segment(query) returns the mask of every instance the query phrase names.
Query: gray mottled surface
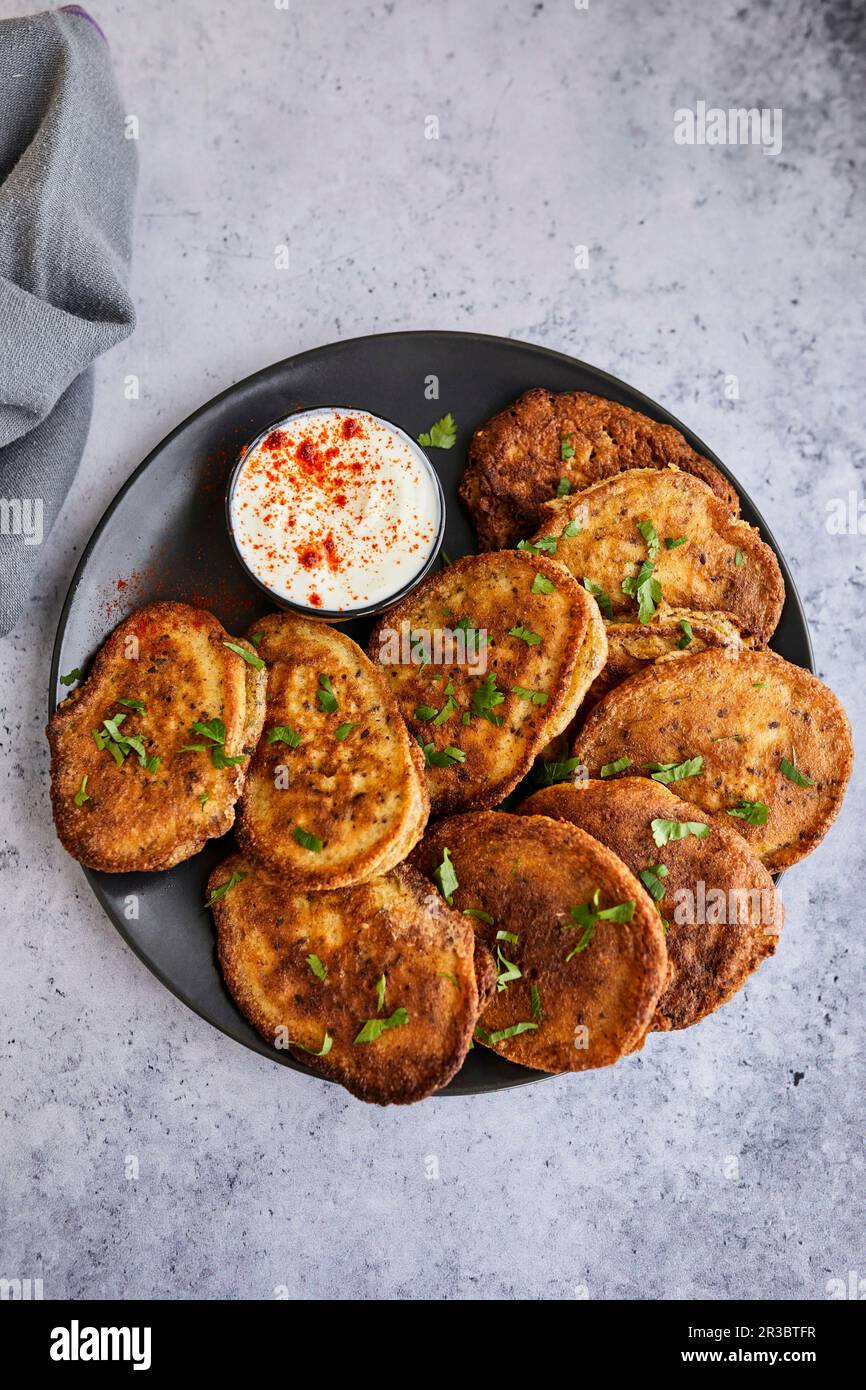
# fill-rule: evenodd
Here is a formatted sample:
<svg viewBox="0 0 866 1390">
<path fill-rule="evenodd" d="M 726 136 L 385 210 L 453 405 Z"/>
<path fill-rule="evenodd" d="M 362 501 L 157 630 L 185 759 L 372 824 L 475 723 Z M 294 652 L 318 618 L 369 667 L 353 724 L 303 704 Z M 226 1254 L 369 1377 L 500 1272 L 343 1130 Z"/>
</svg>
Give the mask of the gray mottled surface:
<svg viewBox="0 0 866 1390">
<path fill-rule="evenodd" d="M 610 1070 L 486 1098 L 431 1101 L 405 1112 L 367 1109 L 326 1084 L 295 1076 L 223 1039 L 170 996 L 122 944 L 51 833 L 43 729 L 50 648 L 68 577 L 102 509 L 142 455 L 197 404 L 262 364 L 338 337 L 402 326 L 468 328 L 519 336 L 576 354 L 629 380 L 684 418 L 726 460 L 772 522 L 809 610 L 819 669 L 863 725 L 866 537 L 828 534 L 827 501 L 864 490 L 862 279 L 864 38 L 855 4 L 694 5 L 690 0 L 593 0 L 583 13 L 567 0 L 362 4 L 293 0 L 287 14 L 268 1 L 94 0 L 140 128 L 141 182 L 133 288 L 141 312 L 137 334 L 99 367 L 97 411 L 83 469 L 44 559 L 30 614 L 2 647 L 2 952 L 0 956 L 0 1276 L 43 1278 L 46 1296 L 270 1297 L 281 1284 L 304 1297 L 562 1298 L 825 1297 L 827 1280 L 866 1270 L 857 1193 L 862 1192 L 863 794 L 856 785 L 827 843 L 784 880 L 788 922 L 779 952 L 734 1002 L 693 1031 L 652 1039 L 641 1055 Z M 756 148 L 676 147 L 672 111 L 696 103 L 783 107 L 784 150 L 773 159 Z M 289 270 L 274 269 L 274 247 L 290 246 Z M 590 247 L 588 269 L 574 270 L 574 245 Z M 440 140 L 424 140 L 426 116 L 440 118 Z M 140 400 L 124 399 L 127 375 L 140 377 Z M 739 378 L 739 400 L 725 399 L 728 375 Z"/>
</svg>

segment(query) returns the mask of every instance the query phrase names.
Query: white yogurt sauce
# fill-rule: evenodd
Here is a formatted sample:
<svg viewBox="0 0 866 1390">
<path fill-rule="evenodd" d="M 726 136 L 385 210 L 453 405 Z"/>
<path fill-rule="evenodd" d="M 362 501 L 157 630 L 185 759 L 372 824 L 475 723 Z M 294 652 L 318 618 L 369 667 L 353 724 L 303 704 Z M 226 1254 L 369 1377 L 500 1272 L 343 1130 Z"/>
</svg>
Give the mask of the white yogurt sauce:
<svg viewBox="0 0 866 1390">
<path fill-rule="evenodd" d="M 327 408 L 287 418 L 256 443 L 238 470 L 230 502 L 230 518 L 235 541 L 242 558 L 261 583 L 288 602 L 324 611 L 344 612 L 381 603 L 402 590 L 425 565 L 436 543 L 441 517 L 441 499 L 428 461 L 407 435 L 365 411 Z"/>
</svg>

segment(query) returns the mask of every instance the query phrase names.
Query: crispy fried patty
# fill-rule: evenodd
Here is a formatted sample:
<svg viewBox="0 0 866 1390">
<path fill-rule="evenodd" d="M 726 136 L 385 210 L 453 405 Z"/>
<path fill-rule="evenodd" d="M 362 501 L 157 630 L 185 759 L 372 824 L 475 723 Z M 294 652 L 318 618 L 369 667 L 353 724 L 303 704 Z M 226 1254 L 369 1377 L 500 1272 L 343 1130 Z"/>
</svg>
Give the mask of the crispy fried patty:
<svg viewBox="0 0 866 1390">
<path fill-rule="evenodd" d="M 471 920 L 451 910 L 425 878 L 406 864 L 362 884 L 325 892 L 301 892 L 237 854 L 214 870 L 208 884 L 210 898 L 224 890 L 213 904 L 221 968 L 235 1003 L 264 1038 L 342 1085 L 360 1099 L 381 1104 L 402 1104 L 419 1100 L 445 1085 L 460 1067 L 469 1046 L 479 1007 Z M 369 1021 L 368 1042 L 358 1037 Z M 372 1037 L 384 1019 L 391 1025 Z"/>
<path fill-rule="evenodd" d="M 519 814 L 548 816 L 573 823 L 612 849 L 635 874 L 645 873 L 665 928 L 670 973 L 651 1027 L 660 1030 L 689 1027 L 730 999 L 765 958 L 774 952 L 782 921 L 782 905 L 770 875 L 734 828 L 737 822 L 709 816 L 675 796 L 667 787 L 645 777 L 627 777 L 550 787 L 533 794 L 519 806 Z M 658 847 L 653 840 L 652 823 L 656 818 L 705 825 L 710 829 L 705 839 L 692 834 Z"/>
<path fill-rule="evenodd" d="M 471 440 L 460 494 L 474 521 L 481 550 L 508 548 L 538 528 L 541 506 L 556 495 L 561 484 L 577 492 L 599 480 L 626 469 L 657 467 L 673 464 L 703 480 L 733 512 L 738 509 L 738 498 L 730 483 L 714 465 L 691 449 L 679 431 L 605 398 L 582 392 L 556 393 L 540 387 L 529 390 L 478 429 Z"/>
<path fill-rule="evenodd" d="M 659 662 L 615 687 L 589 714 L 572 750 L 593 778 L 599 776 L 601 767 L 629 758 L 628 776 L 653 764 L 680 764 L 701 757 L 701 770 L 674 783 L 676 795 L 714 816 L 732 811 L 731 822 L 768 869 L 776 872 L 801 860 L 817 846 L 838 813 L 851 772 L 853 753 L 849 721 L 835 694 L 809 672 L 768 651 L 707 651 L 676 661 Z M 766 823 L 751 824 L 748 815 L 763 818 L 763 811 L 750 809 L 766 807 Z"/>
<path fill-rule="evenodd" d="M 139 609 L 116 628 L 96 657 L 90 677 L 59 706 L 46 728 L 51 750 L 51 799 L 57 834 L 68 851 L 84 865 L 107 872 L 164 870 L 192 856 L 211 838 L 224 834 L 234 822 L 234 810 L 264 718 L 265 674 L 226 645 L 230 641 L 255 657 L 254 649 L 242 639 L 232 638 L 212 614 L 180 603 L 158 602 Z M 125 746 L 106 736 L 105 720 L 135 745 Z M 210 725 L 211 736 L 193 730 L 193 721 Z"/>
</svg>

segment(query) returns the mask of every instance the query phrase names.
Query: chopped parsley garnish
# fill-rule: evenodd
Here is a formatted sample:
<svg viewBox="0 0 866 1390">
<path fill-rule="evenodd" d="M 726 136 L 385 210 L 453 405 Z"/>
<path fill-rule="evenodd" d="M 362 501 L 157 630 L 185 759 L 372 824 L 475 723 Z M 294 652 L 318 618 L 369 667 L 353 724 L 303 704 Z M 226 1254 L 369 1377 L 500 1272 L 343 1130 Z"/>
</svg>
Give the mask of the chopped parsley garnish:
<svg viewBox="0 0 866 1390">
<path fill-rule="evenodd" d="M 293 838 L 298 845 L 313 852 L 320 853 L 324 846 L 324 843 L 321 838 L 299 826 L 295 826 L 293 833 Z"/>
<path fill-rule="evenodd" d="M 468 915 L 481 921 L 490 926 L 494 925 L 494 919 L 492 915 L 485 911 L 479 908 L 467 908 L 463 910 L 463 915 Z"/>
<path fill-rule="evenodd" d="M 529 646 L 534 646 L 539 644 L 542 640 L 541 636 L 525 626 L 518 625 L 508 631 L 508 635 L 519 639 L 523 641 Z"/>
<path fill-rule="evenodd" d="M 602 780 L 611 777 L 631 766 L 632 762 L 630 756 L 625 755 L 614 762 L 603 765 L 600 769 L 600 775 Z"/>
<path fill-rule="evenodd" d="M 566 525 L 560 534 L 560 539 L 569 539 L 578 536 L 582 531 L 582 525 L 576 520 L 571 520 Z"/>
<path fill-rule="evenodd" d="M 457 426 L 453 416 L 450 412 L 433 424 L 428 432 L 422 432 L 418 437 L 418 441 L 423 447 L 443 449 L 450 449 L 456 441 Z"/>
<path fill-rule="evenodd" d="M 146 709 L 144 704 L 141 700 L 135 699 L 119 699 L 118 703 L 123 706 L 132 710 L 142 715 L 146 714 Z"/>
<path fill-rule="evenodd" d="M 651 820 L 651 826 L 654 842 L 658 847 L 662 847 L 671 841 L 679 840 L 691 835 L 700 838 L 706 838 L 710 832 L 710 827 L 704 823 L 692 822 L 682 822 L 660 818 Z"/>
<path fill-rule="evenodd" d="M 643 770 L 651 772 L 651 779 L 666 785 L 700 774 L 704 769 L 704 760 L 701 754 L 677 764 L 653 762 L 643 765 Z"/>
<path fill-rule="evenodd" d="M 376 983 L 377 1001 L 377 1013 L 381 1013 L 384 1006 L 386 987 L 386 976 L 384 972 Z"/>
<path fill-rule="evenodd" d="M 238 655 L 251 666 L 258 670 L 264 669 L 266 663 L 257 654 L 249 651 L 241 645 L 230 641 L 223 641 L 223 645 Z"/>
<path fill-rule="evenodd" d="M 572 484 L 566 477 L 560 478 L 557 486 L 556 495 L 559 498 L 570 495 L 572 488 Z M 573 457 L 573 452 L 568 457 Z"/>
<path fill-rule="evenodd" d="M 502 954 L 501 948 L 497 945 L 496 952 L 497 961 L 501 969 L 496 981 L 498 993 L 504 991 L 511 982 L 522 977 L 522 973 L 519 968 Z"/>
<path fill-rule="evenodd" d="M 475 1026 L 474 1035 L 477 1040 L 489 1046 L 494 1046 L 526 1032 L 537 1030 L 539 1023 L 526 1021 L 517 1023 L 496 1032 L 488 1032 L 479 1025 Z"/>
<path fill-rule="evenodd" d="M 503 702 L 505 698 L 504 693 L 497 689 L 495 674 L 491 671 L 474 691 L 471 698 L 472 713 L 487 720 L 499 728 L 503 722 L 503 717 L 493 713 L 494 708 Z"/>
<path fill-rule="evenodd" d="M 413 717 L 421 721 L 432 721 L 438 714 L 438 707 L 422 704 L 415 708 Z"/>
<path fill-rule="evenodd" d="M 76 667 L 68 673 L 59 677 L 60 684 L 64 686 L 69 686 L 81 678 L 81 673 L 80 669 Z"/>
<path fill-rule="evenodd" d="M 267 744 L 283 743 L 287 745 L 291 748 L 297 748 L 302 742 L 302 737 L 289 726 L 275 726 L 267 731 L 265 738 Z"/>
<path fill-rule="evenodd" d="M 318 689 L 316 693 L 319 708 L 323 713 L 334 713 L 338 707 L 338 702 L 329 676 L 321 673 L 318 677 Z"/>
<path fill-rule="evenodd" d="M 662 899 L 666 890 L 665 886 L 662 880 L 668 876 L 669 870 L 664 864 L 658 863 L 638 871 L 638 876 L 650 895 L 656 903 Z"/>
<path fill-rule="evenodd" d="M 325 1057 L 330 1051 L 332 1046 L 333 1040 L 330 1034 L 326 1031 L 321 1049 L 317 1051 L 313 1048 L 306 1045 L 295 1040 L 289 1040 L 289 1045 L 297 1048 L 315 1057 Z"/>
<path fill-rule="evenodd" d="M 753 826 L 761 826 L 767 824 L 769 813 L 767 805 L 763 803 L 740 800 L 734 806 L 727 808 L 726 813 L 730 816 L 741 819 Z"/>
<path fill-rule="evenodd" d="M 580 760 L 577 756 L 563 760 L 553 761 L 544 760 L 541 767 L 536 775 L 536 780 L 545 785 L 550 785 L 568 779 L 580 765 Z"/>
<path fill-rule="evenodd" d="M 449 849 L 444 846 L 442 863 L 434 868 L 432 877 L 448 905 L 452 905 L 453 895 L 459 886 L 458 880 Z"/>
<path fill-rule="evenodd" d="M 258 633 L 250 634 L 249 641 L 253 646 L 258 647 L 263 639 L 264 634 L 260 632 Z"/>
<path fill-rule="evenodd" d="M 431 721 L 436 725 L 441 725 L 456 711 L 458 707 L 453 697 L 454 693 L 453 681 L 449 679 L 444 689 L 445 700 L 441 709 L 427 704 L 418 705 L 414 712 L 414 717 L 422 721 Z"/>
<path fill-rule="evenodd" d="M 378 1040 L 385 1031 L 408 1024 L 409 1016 L 405 1008 L 397 1007 L 389 1018 L 374 1018 L 366 1021 L 353 1041 L 357 1043 L 372 1043 Z"/>
<path fill-rule="evenodd" d="M 498 941 L 506 941 L 512 944 L 517 944 L 519 941 L 519 934 L 503 930 L 498 930 L 495 939 Z M 493 920 L 491 917 L 491 925 Z"/>
<path fill-rule="evenodd" d="M 204 907 L 209 907 L 219 900 L 239 885 L 247 876 L 246 871 L 234 870 L 228 880 L 221 885 L 212 890 Z"/>
<path fill-rule="evenodd" d="M 752 688 L 765 688 L 768 683 L 759 681 L 757 682 L 752 682 Z"/>
<path fill-rule="evenodd" d="M 416 740 L 421 748 L 425 759 L 425 766 L 432 766 L 440 768 L 447 768 L 457 764 L 465 763 L 466 754 L 460 749 L 448 744 L 445 748 L 437 751 L 433 742 L 424 743 L 421 739 L 416 736 Z M 468 716 L 463 715 L 464 722 L 468 722 Z"/>
<path fill-rule="evenodd" d="M 531 588 L 532 593 L 548 594 L 555 591 L 555 586 L 553 582 L 545 576 L 540 573 L 536 573 Z"/>
<path fill-rule="evenodd" d="M 591 902 L 578 904 L 568 910 L 577 925 L 585 928 L 578 942 L 566 958 L 567 962 L 587 948 L 599 921 L 608 921 L 622 923 L 633 920 L 635 905 L 633 900 L 604 909 L 599 908 L 600 890 L 596 889 Z M 568 924 L 565 929 L 570 930 L 574 929 Z"/>
<path fill-rule="evenodd" d="M 677 643 L 678 649 L 683 650 L 689 646 L 693 639 L 693 631 L 690 622 L 686 619 L 680 619 L 679 624 L 683 634 Z"/>
<path fill-rule="evenodd" d="M 744 563 L 744 556 L 741 550 L 737 549 L 735 553 L 735 564 L 738 568 Z"/>
<path fill-rule="evenodd" d="M 341 742 L 346 740 L 355 728 L 360 727 L 360 722 L 353 722 L 349 721 L 339 726 L 334 732 L 334 737 Z"/>
<path fill-rule="evenodd" d="M 681 546 L 686 543 L 688 538 L 683 536 L 674 538 L 670 537 L 665 537 L 664 545 L 667 550 L 670 551 Z"/>
<path fill-rule="evenodd" d="M 316 954 L 311 954 L 306 957 L 306 962 L 314 976 L 322 982 L 326 981 L 327 973 L 327 969 Z"/>
<path fill-rule="evenodd" d="M 526 701 L 539 706 L 546 704 L 548 699 L 548 692 L 541 691 L 537 691 L 521 686 L 515 686 L 511 688 L 513 694 Z"/>
<path fill-rule="evenodd" d="M 540 1024 L 543 1020 L 543 1015 L 538 988 L 536 984 L 532 982 L 530 990 L 531 1005 L 530 1008 L 531 1018 L 535 1023 Z"/>
<path fill-rule="evenodd" d="M 92 735 L 98 749 L 108 751 L 119 767 L 132 751 L 137 755 L 140 766 L 150 773 L 155 773 L 160 765 L 160 757 L 147 754 L 145 745 L 146 741 L 141 735 L 125 734 L 120 732 L 120 727 L 127 717 L 125 713 L 117 713 L 113 717 L 104 719 L 102 730 L 92 729 Z"/>
<path fill-rule="evenodd" d="M 210 798 L 209 792 L 205 790 L 199 794 L 198 801 L 201 809 L 204 810 L 205 807 Z"/>
<path fill-rule="evenodd" d="M 566 461 L 574 457 L 575 451 L 570 441 L 574 438 L 574 433 L 560 435 L 560 461 Z M 557 495 L 559 496 L 566 495 L 570 488 L 569 483 L 564 492 L 558 490 Z"/>
<path fill-rule="evenodd" d="M 225 743 L 226 731 L 224 722 L 219 717 L 206 722 L 194 721 L 192 725 L 192 731 L 210 740 L 213 746 L 210 748 L 212 765 L 217 769 L 222 769 L 237 765 L 244 761 L 245 755 L 228 756 L 225 752 Z M 179 751 L 207 751 L 207 745 L 199 743 L 184 745 Z"/>
<path fill-rule="evenodd" d="M 651 520 L 648 519 L 637 523 L 637 528 L 646 542 L 648 555 L 650 560 L 654 560 L 658 553 L 660 546 L 660 539 Z"/>
<path fill-rule="evenodd" d="M 79 788 L 74 795 L 73 800 L 76 806 L 81 807 L 87 801 L 91 799 L 86 789 L 87 787 L 88 775 L 84 774 Z"/>
<path fill-rule="evenodd" d="M 731 740 L 740 742 L 743 736 L 738 733 L 733 733 L 728 735 L 712 737 L 711 742 L 718 742 Z"/>
<path fill-rule="evenodd" d="M 603 616 L 609 619 L 613 619 L 613 609 L 611 600 L 602 587 L 587 577 L 583 577 L 583 585 L 585 589 L 596 601 Z"/>
<path fill-rule="evenodd" d="M 525 540 L 518 541 L 517 549 L 535 555 L 541 553 L 545 553 L 550 555 L 555 554 L 557 547 L 557 539 L 552 536 L 546 536 L 533 543 Z"/>
<path fill-rule="evenodd" d="M 437 972 L 437 976 L 448 980 L 459 992 L 461 988 L 459 981 L 454 975 L 447 972 L 442 971 Z"/>
<path fill-rule="evenodd" d="M 794 755 L 792 752 L 792 760 L 781 759 L 779 769 L 786 778 L 795 784 L 801 787 L 811 787 L 815 785 L 815 782 L 799 770 L 796 766 L 794 760 Z"/>
<path fill-rule="evenodd" d="M 637 576 L 627 576 L 623 579 L 621 587 L 623 592 L 637 601 L 640 624 L 647 624 L 655 613 L 662 596 L 662 590 L 659 581 L 654 578 L 654 565 L 647 559 L 641 566 Z"/>
</svg>

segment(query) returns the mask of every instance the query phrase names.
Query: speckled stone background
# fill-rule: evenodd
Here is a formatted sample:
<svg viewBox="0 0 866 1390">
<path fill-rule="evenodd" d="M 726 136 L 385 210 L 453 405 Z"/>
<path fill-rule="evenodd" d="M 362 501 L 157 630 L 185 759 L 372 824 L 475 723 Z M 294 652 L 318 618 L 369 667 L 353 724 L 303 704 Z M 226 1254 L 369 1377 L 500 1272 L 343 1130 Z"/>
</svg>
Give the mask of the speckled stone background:
<svg viewBox="0 0 866 1390">
<path fill-rule="evenodd" d="M 735 1001 L 691 1032 L 653 1038 L 640 1055 L 612 1069 L 479 1099 L 442 1099 L 382 1112 L 240 1049 L 185 1010 L 125 948 L 51 832 L 44 733 L 50 649 L 66 585 L 89 534 L 114 492 L 146 452 L 196 405 L 259 366 L 321 342 L 391 328 L 451 327 L 514 335 L 573 353 L 625 378 L 681 415 L 727 461 L 769 519 L 792 566 L 811 621 L 819 668 L 862 728 L 866 687 L 863 636 L 866 536 L 829 534 L 827 503 L 864 490 L 863 359 L 863 8 L 854 3 L 707 3 L 679 0 L 488 0 L 370 4 L 292 0 L 287 12 L 268 0 L 93 0 L 140 131 L 141 178 L 133 287 L 141 315 L 136 335 L 99 366 L 96 417 L 79 479 L 45 553 L 29 614 L 0 649 L 2 713 L 0 1032 L 0 1276 L 43 1278 L 45 1296 L 271 1298 L 280 1285 L 305 1298 L 826 1298 L 827 1280 L 866 1272 L 858 1194 L 862 1193 L 863 793 L 855 784 L 840 820 L 816 855 L 785 877 L 787 924 L 780 950 Z M 675 146 L 673 111 L 696 102 L 783 108 L 783 151 Z M 274 247 L 290 246 L 289 270 L 275 270 Z M 126 375 L 140 377 L 140 399 L 124 399 Z M 574 269 L 574 246 L 589 246 L 588 269 Z M 424 139 L 427 116 L 439 116 L 440 139 Z"/>
</svg>

